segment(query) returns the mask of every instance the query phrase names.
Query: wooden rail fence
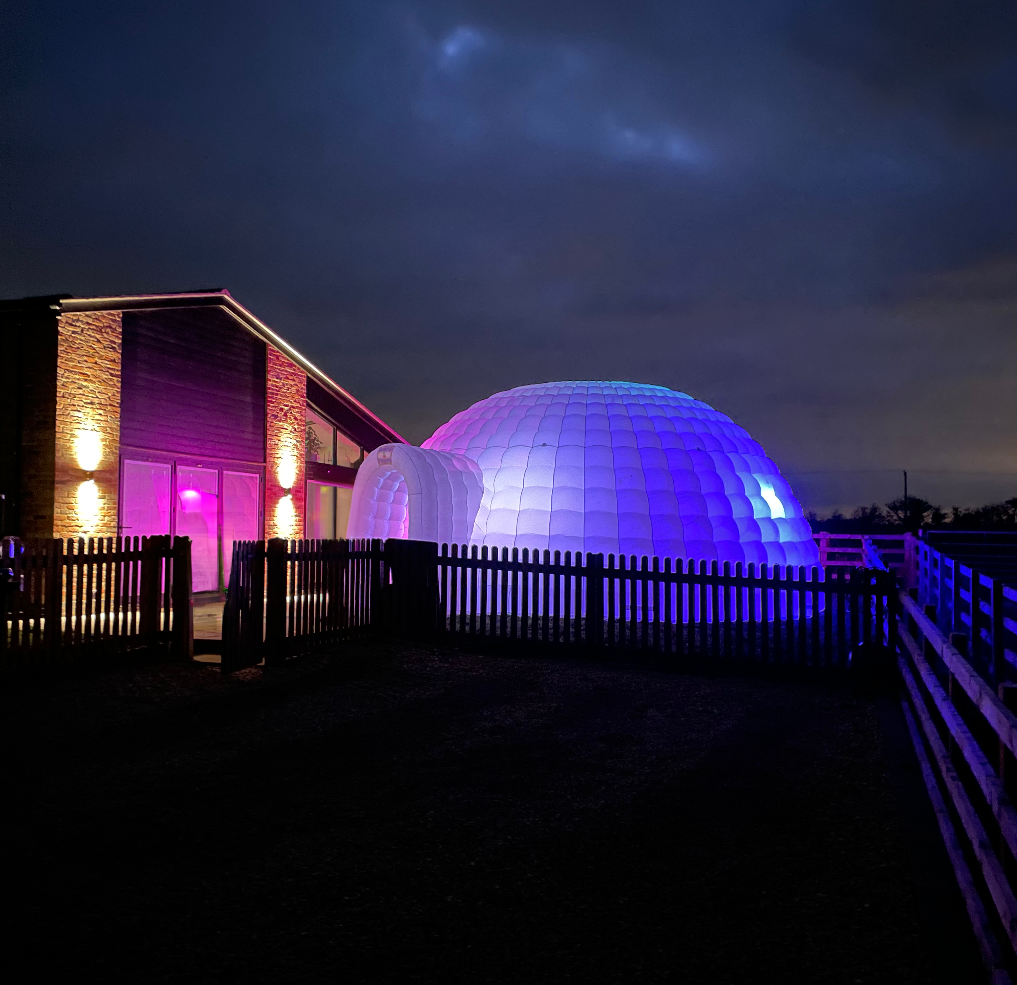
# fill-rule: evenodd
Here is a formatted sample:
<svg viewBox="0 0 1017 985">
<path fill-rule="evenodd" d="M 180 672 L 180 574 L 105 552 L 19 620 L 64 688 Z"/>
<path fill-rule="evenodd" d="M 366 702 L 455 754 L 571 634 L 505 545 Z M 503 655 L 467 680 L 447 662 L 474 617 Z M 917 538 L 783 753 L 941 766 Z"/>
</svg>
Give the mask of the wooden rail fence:
<svg viewBox="0 0 1017 985">
<path fill-rule="evenodd" d="M 991 981 L 999 985 L 1011 982 L 1009 971 L 1017 962 L 1017 899 L 1013 889 L 1017 875 L 1017 812 L 1013 800 L 1017 777 L 1017 719 L 1011 709 L 1017 705 L 1017 685 L 990 686 L 936 624 L 933 606 L 922 607 L 907 593 L 901 594 L 898 664 L 905 691 L 904 712 L 935 813 Z"/>
<path fill-rule="evenodd" d="M 913 587 L 916 583 L 918 539 L 911 533 L 891 534 L 838 534 L 824 531 L 812 534 L 820 552 L 820 565 L 827 569 L 838 567 L 870 567 L 873 554 L 877 554 L 886 569 L 894 572 L 901 580 L 905 587 Z"/>
<path fill-rule="evenodd" d="M 190 657 L 192 648 L 190 539 L 163 537 L 141 538 L 98 538 L 23 542 L 13 537 L 0 541 L 0 610 L 3 614 L 3 630 L 0 634 L 0 668 L 19 669 L 46 662 L 89 659 L 140 648 L 161 648 L 181 660 Z"/>
<path fill-rule="evenodd" d="M 918 603 L 932 608 L 936 624 L 946 634 L 952 636 L 954 644 L 989 682 L 994 684 L 1017 680 L 1017 539 L 1013 535 L 950 531 L 929 533 L 918 545 Z"/>
</svg>

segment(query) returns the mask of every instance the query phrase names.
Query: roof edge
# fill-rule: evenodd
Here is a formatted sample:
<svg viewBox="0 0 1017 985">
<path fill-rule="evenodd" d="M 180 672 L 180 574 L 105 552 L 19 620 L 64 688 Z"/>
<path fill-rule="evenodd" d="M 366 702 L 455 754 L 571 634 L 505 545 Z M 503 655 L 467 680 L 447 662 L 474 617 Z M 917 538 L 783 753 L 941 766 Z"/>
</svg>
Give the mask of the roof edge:
<svg viewBox="0 0 1017 985">
<path fill-rule="evenodd" d="M 110 310 L 136 310 L 158 308 L 201 306 L 218 306 L 226 309 L 254 334 L 273 345 L 322 385 L 333 392 L 357 413 L 384 433 L 403 443 L 408 443 L 406 439 L 298 351 L 230 295 L 229 290 L 222 289 L 211 291 L 200 291 L 172 294 L 126 295 L 88 298 L 77 298 L 67 295 L 59 295 L 24 299 L 18 302 L 8 302 L 13 307 L 22 306 L 26 307 L 47 304 L 63 313 Z"/>
</svg>

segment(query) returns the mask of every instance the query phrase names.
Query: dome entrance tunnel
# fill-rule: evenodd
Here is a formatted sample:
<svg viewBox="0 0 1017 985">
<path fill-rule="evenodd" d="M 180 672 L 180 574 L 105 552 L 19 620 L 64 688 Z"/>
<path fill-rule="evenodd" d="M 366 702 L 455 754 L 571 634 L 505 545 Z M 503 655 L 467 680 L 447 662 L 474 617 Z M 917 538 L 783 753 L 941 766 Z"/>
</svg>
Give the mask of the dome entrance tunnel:
<svg viewBox="0 0 1017 985">
<path fill-rule="evenodd" d="M 350 538 L 401 538 L 494 547 L 787 565 L 819 565 L 819 554 L 798 500 L 774 463 L 744 429 L 703 402 L 665 387 L 619 382 L 559 382 L 518 387 L 481 400 L 441 427 L 419 447 L 391 443 L 373 451 L 359 469 L 351 503 Z"/>
</svg>

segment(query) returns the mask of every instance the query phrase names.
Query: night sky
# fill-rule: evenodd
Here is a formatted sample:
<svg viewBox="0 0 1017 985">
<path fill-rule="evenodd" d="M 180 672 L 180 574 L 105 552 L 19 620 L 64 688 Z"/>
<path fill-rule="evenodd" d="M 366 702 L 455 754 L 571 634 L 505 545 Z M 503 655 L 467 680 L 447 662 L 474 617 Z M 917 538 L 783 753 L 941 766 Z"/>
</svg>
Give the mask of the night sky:
<svg viewBox="0 0 1017 985">
<path fill-rule="evenodd" d="M 619 379 L 668 385 L 705 400 L 747 428 L 784 470 L 806 506 L 820 510 L 899 495 L 901 468 L 910 469 L 910 491 L 948 506 L 1017 495 L 1017 6 L 1010 2 L 703 0 L 695 3 L 586 0 L 468 3 L 17 3 L 6 5 L 0 39 L 0 296 L 160 292 L 222 286 L 412 441 L 420 441 L 457 411 L 500 388 L 555 379 Z"/>
</svg>

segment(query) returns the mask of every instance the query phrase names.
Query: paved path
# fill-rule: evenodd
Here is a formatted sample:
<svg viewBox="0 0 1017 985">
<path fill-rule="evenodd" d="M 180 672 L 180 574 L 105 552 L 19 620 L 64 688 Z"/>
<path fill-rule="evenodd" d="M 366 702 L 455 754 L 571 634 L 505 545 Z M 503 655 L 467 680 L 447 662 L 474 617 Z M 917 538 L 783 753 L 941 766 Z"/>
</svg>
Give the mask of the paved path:
<svg viewBox="0 0 1017 985">
<path fill-rule="evenodd" d="M 253 670 L 226 681 L 210 666 L 152 668 L 8 690 L 0 699 L 8 779 L 5 897 L 17 915 L 8 924 L 8 961 L 30 959 L 40 980 L 57 974 L 147 982 L 539 983 L 978 982 L 978 964 L 894 706 L 821 686 L 741 678 L 706 678 L 578 663 L 497 659 L 357 643 L 340 656 L 308 659 L 266 677 Z"/>
</svg>

